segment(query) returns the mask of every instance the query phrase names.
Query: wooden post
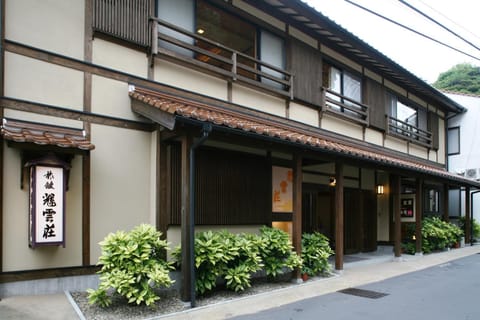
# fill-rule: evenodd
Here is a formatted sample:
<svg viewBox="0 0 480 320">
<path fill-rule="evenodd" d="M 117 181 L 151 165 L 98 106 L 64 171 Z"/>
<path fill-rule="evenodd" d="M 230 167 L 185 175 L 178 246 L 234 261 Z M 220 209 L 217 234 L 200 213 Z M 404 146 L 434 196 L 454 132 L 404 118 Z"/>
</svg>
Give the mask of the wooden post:
<svg viewBox="0 0 480 320">
<path fill-rule="evenodd" d="M 91 199 L 90 194 L 91 184 L 90 180 L 91 172 L 91 162 L 90 155 L 89 153 L 82 156 L 82 265 L 86 266 L 90 265 L 90 215 Z"/>
<path fill-rule="evenodd" d="M 449 185 L 446 183 L 444 186 L 444 194 L 443 201 L 444 217 L 444 221 L 449 222 Z"/>
<path fill-rule="evenodd" d="M 301 248 L 302 226 L 302 157 L 298 155 L 295 155 L 294 158 L 293 179 L 294 177 L 293 186 L 293 220 L 292 218 L 293 226 L 292 225 L 293 232 L 293 245 L 295 250 L 298 255 L 301 255 Z M 300 273 L 298 269 L 294 273 L 293 277 L 298 279 L 300 277 Z"/>
<path fill-rule="evenodd" d="M 471 211 L 470 190 L 470 187 L 466 187 L 465 190 L 465 243 L 471 242 L 471 221 L 470 217 Z"/>
<path fill-rule="evenodd" d="M 91 209 L 91 199 L 90 195 L 91 191 L 91 160 L 90 153 L 89 153 L 82 156 L 82 265 L 87 266 L 91 264 L 90 257 L 90 239 Z M 85 0 L 85 6 L 84 43 L 84 61 L 91 62 L 93 53 L 92 41 L 93 37 L 92 23 L 93 11 L 93 0 Z M 84 72 L 83 91 L 83 110 L 87 113 L 91 112 L 92 106 L 92 74 L 89 72 Z M 91 138 L 91 123 L 87 121 L 83 121 L 83 127 L 88 138 Z"/>
<path fill-rule="evenodd" d="M 335 199 L 335 210 L 336 208 L 335 217 L 335 270 L 343 270 L 344 241 L 344 190 L 343 167 L 343 163 L 337 161 L 335 167 L 336 172 Z"/>
<path fill-rule="evenodd" d="M 423 196 L 423 180 L 417 178 L 416 183 L 416 187 L 415 210 L 415 221 L 416 225 L 415 229 L 416 245 L 416 252 L 421 254 L 422 250 L 422 231 L 421 233 L 422 227 L 422 212 L 423 204 L 422 206 Z"/>
<path fill-rule="evenodd" d="M 166 240 L 166 234 L 168 222 L 168 205 L 170 204 L 167 200 L 168 191 L 169 187 L 168 182 L 168 170 L 171 168 L 167 166 L 169 163 L 167 155 L 167 146 L 162 140 L 162 134 L 160 128 L 157 128 L 157 145 L 156 160 L 157 164 L 156 185 L 157 190 L 156 195 L 156 224 L 157 228 L 162 234 L 162 238 Z"/>
<path fill-rule="evenodd" d="M 401 206 L 401 201 L 400 197 L 401 193 L 401 177 L 396 175 L 392 176 L 393 184 L 393 206 L 395 223 L 394 228 L 394 247 L 395 257 L 401 257 L 401 214 L 400 210 Z"/>
<path fill-rule="evenodd" d="M 3 203 L 3 172 L 4 164 L 3 160 L 4 156 L 4 141 L 3 136 L 0 136 L 0 203 L 4 204 Z M 3 223 L 3 206 L 4 205 L 0 206 L 0 274 L 3 270 L 3 232 L 4 228 Z M 3 116 L 3 108 L 0 107 L 0 112 Z"/>
<path fill-rule="evenodd" d="M 182 265 L 181 270 L 182 280 L 181 297 L 183 301 L 191 301 L 191 277 L 189 268 L 191 264 L 189 253 L 190 251 L 190 224 L 193 223 L 189 218 L 190 209 L 189 205 L 190 203 L 190 195 L 189 191 L 190 181 L 190 176 L 189 172 L 190 166 L 190 159 L 189 157 L 190 147 L 192 143 L 192 139 L 191 135 L 186 135 L 181 138 L 181 218 L 181 237 L 182 259 Z"/>
</svg>

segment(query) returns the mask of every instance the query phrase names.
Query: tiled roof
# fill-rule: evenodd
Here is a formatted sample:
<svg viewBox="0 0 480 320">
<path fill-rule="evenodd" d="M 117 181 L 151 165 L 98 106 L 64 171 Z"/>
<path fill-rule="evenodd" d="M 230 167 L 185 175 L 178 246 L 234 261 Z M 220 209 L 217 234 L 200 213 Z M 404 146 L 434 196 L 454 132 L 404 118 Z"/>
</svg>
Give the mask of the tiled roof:
<svg viewBox="0 0 480 320">
<path fill-rule="evenodd" d="M 2 125 L 0 127 L 0 133 L 4 139 L 16 142 L 24 142 L 33 143 L 39 145 L 51 145 L 66 148 L 73 148 L 83 150 L 91 150 L 96 147 L 86 138 L 83 130 L 74 129 L 61 127 L 29 122 L 7 119 L 3 119 Z"/>
<path fill-rule="evenodd" d="M 389 166 L 425 173 L 470 185 L 478 185 L 475 181 L 469 180 L 440 168 L 419 162 L 391 155 L 366 148 L 336 141 L 312 130 L 308 130 L 290 126 L 286 124 L 256 117 L 246 114 L 171 96 L 143 88 L 133 87 L 129 93 L 130 97 L 172 115 L 208 122 L 233 129 L 237 129 L 287 141 L 342 155 L 356 158 L 362 160 L 372 161 Z"/>
</svg>

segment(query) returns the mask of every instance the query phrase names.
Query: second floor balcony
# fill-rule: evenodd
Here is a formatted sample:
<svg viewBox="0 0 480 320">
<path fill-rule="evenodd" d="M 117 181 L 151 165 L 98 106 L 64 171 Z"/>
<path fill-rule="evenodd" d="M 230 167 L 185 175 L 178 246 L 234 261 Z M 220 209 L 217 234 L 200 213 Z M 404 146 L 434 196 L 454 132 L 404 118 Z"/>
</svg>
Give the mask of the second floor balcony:
<svg viewBox="0 0 480 320">
<path fill-rule="evenodd" d="M 421 145 L 428 148 L 432 147 L 433 140 L 432 133 L 426 130 L 423 130 L 413 125 L 387 115 L 386 118 L 386 133 L 395 136 L 401 139 Z"/>
<path fill-rule="evenodd" d="M 151 18 L 152 24 L 152 54 L 157 55 L 199 68 L 215 74 L 220 75 L 232 81 L 236 81 L 287 97 L 293 98 L 293 78 L 292 74 L 284 69 L 219 43 L 211 40 L 196 33 L 190 32 L 182 28 L 157 18 Z"/>
</svg>

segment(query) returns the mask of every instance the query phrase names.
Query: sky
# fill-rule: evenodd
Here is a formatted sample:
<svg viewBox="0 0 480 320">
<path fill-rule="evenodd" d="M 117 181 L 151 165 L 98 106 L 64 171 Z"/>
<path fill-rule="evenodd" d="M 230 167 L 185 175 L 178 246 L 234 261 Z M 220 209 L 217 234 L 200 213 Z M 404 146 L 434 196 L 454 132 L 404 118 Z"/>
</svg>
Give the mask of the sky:
<svg viewBox="0 0 480 320">
<path fill-rule="evenodd" d="M 447 44 L 467 53 L 474 58 L 462 54 L 422 37 L 384 20 L 343 0 L 302 0 L 320 12 L 421 79 L 431 84 L 436 80 L 441 73 L 460 63 L 469 63 L 480 67 L 480 50 L 466 43 L 397 0 L 351 0 L 351 1 Z M 425 13 L 470 42 L 475 46 L 480 48 L 480 1 L 476 0 L 404 0 L 411 5 Z"/>
</svg>

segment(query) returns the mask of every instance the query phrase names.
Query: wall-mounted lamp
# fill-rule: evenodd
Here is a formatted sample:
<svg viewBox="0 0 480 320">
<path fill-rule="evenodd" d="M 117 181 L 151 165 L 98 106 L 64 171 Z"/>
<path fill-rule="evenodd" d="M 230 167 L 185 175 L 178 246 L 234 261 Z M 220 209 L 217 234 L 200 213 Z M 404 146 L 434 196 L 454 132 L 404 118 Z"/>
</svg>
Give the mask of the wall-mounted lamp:
<svg viewBox="0 0 480 320">
<path fill-rule="evenodd" d="M 379 195 L 383 195 L 384 193 L 384 186 L 380 184 L 381 185 L 377 185 L 376 188 L 376 193 Z"/>
<path fill-rule="evenodd" d="M 205 30 L 201 28 L 198 28 L 197 31 L 197 33 L 201 35 L 205 33 Z"/>
<path fill-rule="evenodd" d="M 336 185 L 336 179 L 334 177 L 330 177 L 329 180 L 329 185 L 333 187 Z"/>
</svg>

